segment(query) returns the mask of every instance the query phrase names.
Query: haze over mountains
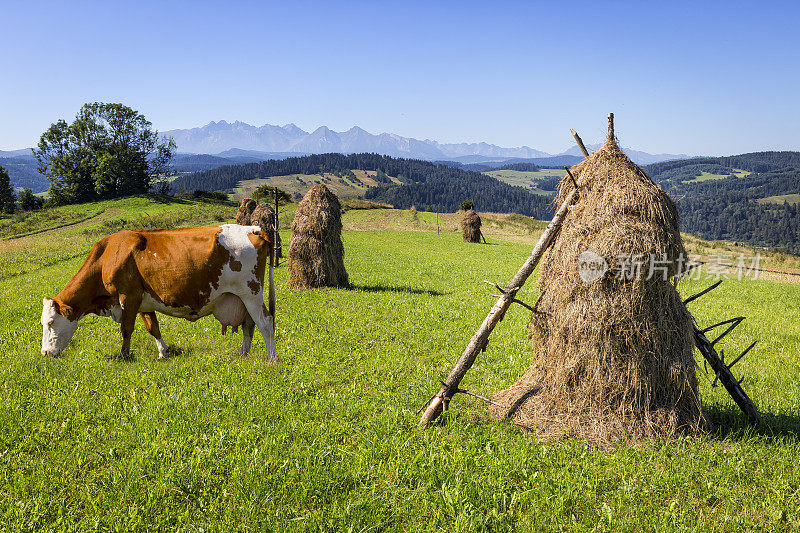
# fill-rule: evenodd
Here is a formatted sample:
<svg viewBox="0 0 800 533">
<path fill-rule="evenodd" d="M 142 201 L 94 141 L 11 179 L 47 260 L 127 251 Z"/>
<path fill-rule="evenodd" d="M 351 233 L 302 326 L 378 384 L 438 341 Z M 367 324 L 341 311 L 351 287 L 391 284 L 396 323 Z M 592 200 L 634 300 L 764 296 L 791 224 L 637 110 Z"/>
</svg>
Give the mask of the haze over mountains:
<svg viewBox="0 0 800 533">
<path fill-rule="evenodd" d="M 560 155 L 580 155 L 577 145 L 560 154 L 552 154 L 526 146 L 508 148 L 486 143 L 442 143 L 432 140 L 420 140 L 389 133 L 374 135 L 357 126 L 343 132 L 336 132 L 324 125 L 311 132 L 307 132 L 293 124 L 279 126 L 267 124 L 257 127 L 238 121 L 231 123 L 221 120 L 198 128 L 164 131 L 161 135 L 174 137 L 179 152 L 201 154 L 219 154 L 233 149 L 251 152 L 289 154 L 356 153 L 370 152 L 397 157 L 420 159 L 433 161 L 444 160 L 472 163 L 508 159 L 525 159 L 549 157 Z M 687 158 L 686 154 L 651 154 L 626 148 L 626 152 L 638 165 L 670 160 Z M 594 150 L 600 144 L 589 147 Z"/>
</svg>

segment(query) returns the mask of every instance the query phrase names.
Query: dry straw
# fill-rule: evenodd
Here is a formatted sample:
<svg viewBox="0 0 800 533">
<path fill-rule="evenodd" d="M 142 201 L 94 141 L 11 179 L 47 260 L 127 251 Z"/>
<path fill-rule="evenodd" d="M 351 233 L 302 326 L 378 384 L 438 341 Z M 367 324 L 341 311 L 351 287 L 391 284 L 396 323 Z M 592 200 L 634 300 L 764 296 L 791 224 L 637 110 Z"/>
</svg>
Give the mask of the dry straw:
<svg viewBox="0 0 800 533">
<path fill-rule="evenodd" d="M 256 201 L 250 198 L 246 198 L 241 201 L 237 214 L 236 219 L 236 224 L 243 225 L 250 225 L 250 218 L 257 205 Z"/>
<path fill-rule="evenodd" d="M 289 285 L 296 288 L 337 287 L 348 287 L 349 283 L 343 260 L 344 250 L 341 238 L 342 225 L 339 199 L 324 184 L 315 184 L 299 203 L 291 228 L 292 234 L 288 256 L 288 261 L 290 274 Z"/>
<path fill-rule="evenodd" d="M 530 367 L 520 380 L 493 397 L 508 408 L 493 408 L 496 413 L 548 440 L 578 437 L 603 446 L 618 441 L 701 433 L 707 425 L 699 400 L 693 353 L 692 319 L 675 288 L 659 269 L 649 278 L 649 257 L 658 259 L 670 278 L 680 271 L 685 252 L 679 232 L 678 212 L 672 200 L 619 149 L 612 131 L 605 146 L 571 169 L 580 186 L 579 199 L 541 263 L 538 300 L 528 328 L 534 352 Z M 578 273 L 578 256 L 585 251 L 593 251 L 607 261 L 610 268 L 601 279 L 585 283 Z M 646 257 L 641 275 L 618 279 L 619 257 Z M 575 186 L 567 177 L 561 183 L 557 200 L 559 204 Z"/>
<path fill-rule="evenodd" d="M 261 227 L 262 231 L 267 232 L 271 237 L 274 233 L 274 227 L 275 221 L 273 208 L 268 203 L 264 202 L 258 203 L 249 197 L 241 201 L 237 214 L 236 223 L 242 225 L 256 225 Z M 282 258 L 282 241 L 279 233 L 277 233 L 276 258 Z"/>
<path fill-rule="evenodd" d="M 463 239 L 463 242 L 477 243 L 481 243 L 481 220 L 477 213 L 472 209 L 468 209 L 464 214 L 461 223 Z"/>
</svg>

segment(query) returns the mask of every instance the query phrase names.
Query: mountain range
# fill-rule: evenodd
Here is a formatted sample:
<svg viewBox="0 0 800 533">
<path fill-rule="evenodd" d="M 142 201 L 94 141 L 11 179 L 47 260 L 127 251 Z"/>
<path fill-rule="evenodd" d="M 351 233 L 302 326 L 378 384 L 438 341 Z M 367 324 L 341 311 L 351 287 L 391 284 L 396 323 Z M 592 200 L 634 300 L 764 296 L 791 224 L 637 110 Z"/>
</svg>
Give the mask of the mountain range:
<svg viewBox="0 0 800 533">
<path fill-rule="evenodd" d="M 582 157 L 577 145 L 556 155 L 526 146 L 508 148 L 486 143 L 442 143 L 432 140 L 419 140 L 390 133 L 372 134 L 357 126 L 343 132 L 336 132 L 324 125 L 308 133 L 294 124 L 279 126 L 266 124 L 258 127 L 239 121 L 231 123 L 222 120 L 191 129 L 178 129 L 162 132 L 162 137 L 173 137 L 178 147 L 172 162 L 173 169 L 179 173 L 195 172 L 223 166 L 323 153 L 375 153 L 389 156 L 440 162 L 477 170 L 480 165 L 496 167 L 506 163 L 526 161 L 542 166 L 559 166 L 576 164 Z M 18 188 L 30 188 L 35 192 L 45 191 L 49 186 L 47 179 L 37 172 L 37 162 L 30 148 L 0 152 L 0 165 L 8 170 L 13 185 Z M 641 165 L 688 158 L 683 154 L 652 154 L 627 148 L 622 148 L 632 160 Z M 587 145 L 591 151 L 600 147 L 600 143 Z"/>
<path fill-rule="evenodd" d="M 165 131 L 161 135 L 174 138 L 179 152 L 199 154 L 221 154 L 229 150 L 236 149 L 259 155 L 279 153 L 295 155 L 329 153 L 377 153 L 391 156 L 436 161 L 448 160 L 465 163 L 478 163 L 516 158 L 521 159 L 544 158 L 563 155 L 580 155 L 577 145 L 559 154 L 552 154 L 526 146 L 514 147 L 502 147 L 484 142 L 476 143 L 440 143 L 434 140 L 419 140 L 390 133 L 372 134 L 357 126 L 343 132 L 336 132 L 323 125 L 309 133 L 294 124 L 279 126 L 267 124 L 258 127 L 239 121 L 231 123 L 221 120 L 196 128 Z M 654 154 L 623 148 L 635 163 L 644 164 L 687 158 L 686 154 Z M 589 145 L 592 150 L 601 145 Z"/>
</svg>

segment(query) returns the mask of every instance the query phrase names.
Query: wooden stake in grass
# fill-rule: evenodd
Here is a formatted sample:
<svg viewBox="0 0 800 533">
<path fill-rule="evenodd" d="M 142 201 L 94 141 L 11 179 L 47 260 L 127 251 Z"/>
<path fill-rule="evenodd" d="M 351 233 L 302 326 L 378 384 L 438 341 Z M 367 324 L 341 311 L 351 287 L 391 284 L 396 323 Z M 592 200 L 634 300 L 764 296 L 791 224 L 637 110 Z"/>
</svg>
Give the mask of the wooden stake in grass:
<svg viewBox="0 0 800 533">
<path fill-rule="evenodd" d="M 558 231 L 578 190 L 576 189 L 569 193 L 540 238 L 527 260 L 508 284 L 476 333 L 436 394 L 426 403 L 427 407 L 420 421 L 420 427 L 424 428 L 441 414 L 446 409 L 453 394 L 460 392 L 459 385 L 466 373 L 470 369 L 479 353 L 485 349 L 488 342 L 488 338 L 494 328 L 503 318 L 507 310 L 516 300 L 517 293 L 535 269 L 543 254 Z"/>
</svg>

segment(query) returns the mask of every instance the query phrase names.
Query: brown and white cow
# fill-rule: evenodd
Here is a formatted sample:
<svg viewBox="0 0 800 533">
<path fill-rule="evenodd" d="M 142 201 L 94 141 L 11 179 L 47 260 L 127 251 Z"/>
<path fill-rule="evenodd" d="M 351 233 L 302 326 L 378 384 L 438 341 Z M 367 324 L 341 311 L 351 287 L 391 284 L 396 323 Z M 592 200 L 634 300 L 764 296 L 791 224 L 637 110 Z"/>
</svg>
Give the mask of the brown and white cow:
<svg viewBox="0 0 800 533">
<path fill-rule="evenodd" d="M 41 322 L 43 327 L 42 354 L 59 356 L 73 337 L 80 319 L 90 313 L 111 317 L 120 324 L 123 339 L 120 357 L 128 359 L 136 315 L 140 314 L 147 330 L 156 340 L 160 358 L 167 356 L 167 347 L 162 338 L 155 312 L 193 321 L 213 313 L 222 325 L 224 334 L 227 326 L 243 326 L 242 354 L 249 354 L 254 328 L 256 324 L 265 340 L 269 359 L 277 362 L 274 335 L 275 294 L 271 256 L 274 251 L 271 237 L 257 226 L 226 224 L 218 227 L 135 231 L 122 231 L 111 235 L 96 243 L 79 271 L 55 298 L 44 298 Z M 263 292 L 265 268 L 269 264 L 269 311 L 264 307 Z"/>
</svg>

